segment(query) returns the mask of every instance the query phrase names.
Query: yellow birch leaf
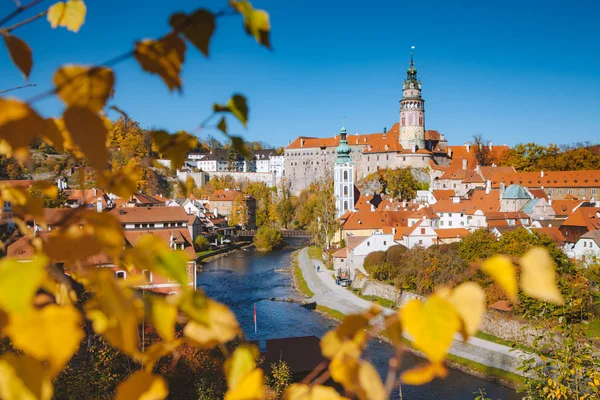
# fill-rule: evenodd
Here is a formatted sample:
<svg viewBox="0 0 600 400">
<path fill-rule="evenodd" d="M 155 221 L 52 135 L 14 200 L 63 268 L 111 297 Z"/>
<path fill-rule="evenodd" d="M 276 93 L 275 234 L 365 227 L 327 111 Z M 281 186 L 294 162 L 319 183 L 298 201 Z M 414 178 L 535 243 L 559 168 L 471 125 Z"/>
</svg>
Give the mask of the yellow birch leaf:
<svg viewBox="0 0 600 400">
<path fill-rule="evenodd" d="M 497 282 L 507 295 L 511 301 L 516 302 L 517 298 L 517 281 L 515 268 L 509 257 L 501 255 L 496 255 L 484 261 L 481 267 L 482 270 L 489 275 Z"/>
<path fill-rule="evenodd" d="M 171 161 L 174 168 L 180 168 L 183 164 L 189 152 L 196 147 L 198 142 L 197 138 L 184 132 L 180 132 L 172 135 L 162 130 L 152 131 L 151 134 L 152 139 L 157 149 L 157 152 L 162 154 L 163 156 Z"/>
<path fill-rule="evenodd" d="M 217 128 L 223 132 L 223 133 L 227 135 L 227 124 L 225 118 L 226 117 L 222 117 L 217 126 Z"/>
<path fill-rule="evenodd" d="M 173 341 L 175 336 L 175 325 L 177 314 L 177 309 L 176 305 L 169 303 L 167 298 L 156 297 L 152 299 L 152 321 L 157 331 L 164 340 L 168 342 Z"/>
<path fill-rule="evenodd" d="M 359 360 L 354 351 L 355 350 L 352 345 L 348 343 L 344 343 L 341 349 L 332 360 L 329 365 L 329 369 L 332 379 L 339 383 L 349 392 L 356 392 L 359 387 L 358 375 L 359 367 Z"/>
<path fill-rule="evenodd" d="M 210 40 L 215 30 L 215 15 L 205 9 L 201 9 L 196 11 L 189 16 L 183 13 L 175 13 L 170 18 L 170 24 L 177 32 L 182 32 L 186 39 L 187 39 L 206 56 L 208 57 Z"/>
<path fill-rule="evenodd" d="M 70 31 L 77 33 L 85 21 L 87 8 L 83 0 L 68 0 L 65 2 L 60 1 L 51 6 L 48 10 L 47 18 L 50 23 L 52 28 L 56 28 L 58 26 L 66 27 Z"/>
<path fill-rule="evenodd" d="M 9 313 L 23 313 L 31 309 L 34 297 L 38 289 L 41 285 L 46 275 L 45 268 L 48 263 L 48 258 L 42 254 L 38 254 L 31 262 L 20 262 L 14 259 L 9 258 L 5 258 L 0 261 L 0 308 Z"/>
<path fill-rule="evenodd" d="M 84 335 L 81 323 L 81 316 L 78 310 L 72 306 L 61 306 L 50 304 L 40 310 L 33 310 L 24 314 L 12 314 L 5 331 L 10 338 L 13 346 L 22 350 L 27 354 L 41 361 L 46 361 L 50 364 L 52 375 L 57 374 L 66 364 L 77 350 Z"/>
<path fill-rule="evenodd" d="M 256 10 L 249 1 L 238 1 L 230 0 L 230 5 L 239 13 L 244 17 L 244 26 L 247 33 L 255 38 L 256 41 L 261 44 L 270 49 L 271 48 L 270 39 L 270 30 L 271 28 L 269 18 L 269 14 L 263 10 Z"/>
<path fill-rule="evenodd" d="M 94 297 L 86 303 L 85 308 L 87 318 L 92 321 L 93 327 L 96 332 L 103 335 L 112 345 L 129 355 L 134 356 L 139 355 L 138 336 L 138 325 L 143 312 L 143 306 L 140 300 L 136 298 L 131 288 L 122 288 L 116 280 L 113 272 L 102 268 L 95 271 L 92 289 L 94 293 Z"/>
<path fill-rule="evenodd" d="M 228 112 L 232 114 L 245 126 L 247 125 L 249 111 L 246 98 L 240 94 L 234 94 L 229 100 L 226 105 L 213 104 L 213 112 Z"/>
<path fill-rule="evenodd" d="M 68 108 L 63 114 L 63 119 L 66 127 L 74 141 L 85 156 L 92 167 L 100 172 L 106 168 L 106 164 L 108 160 L 108 152 L 106 144 L 108 135 L 108 130 L 103 120 L 96 114 L 88 108 L 74 106 Z"/>
<path fill-rule="evenodd" d="M 454 333 L 460 328 L 460 321 L 454 306 L 447 301 L 442 299 L 433 293 L 425 302 L 415 299 L 406 304 L 400 311 L 400 319 L 403 330 L 410 335 L 414 345 L 417 349 L 423 352 L 432 362 L 437 363 L 443 361 L 448 350 L 452 343 Z"/>
<path fill-rule="evenodd" d="M 362 398 L 369 400 L 387 400 L 387 394 L 383 384 L 379 375 L 375 368 L 367 361 L 361 361 L 358 370 L 358 380 L 361 390 Z"/>
<path fill-rule="evenodd" d="M 336 390 L 331 387 L 323 386 L 321 385 L 309 386 L 305 384 L 298 384 L 296 383 L 289 386 L 284 393 L 284 400 L 346 400 L 347 398 L 340 395 Z"/>
<path fill-rule="evenodd" d="M 468 337 L 476 334 L 485 311 L 485 293 L 479 285 L 473 282 L 465 282 L 453 289 L 447 299 L 455 308 L 461 318 L 463 329 L 461 329 L 464 340 L 466 341 Z"/>
<path fill-rule="evenodd" d="M 172 353 L 176 351 L 179 346 L 183 343 L 183 340 L 179 339 L 169 342 L 157 342 L 150 345 L 149 347 L 145 348 L 144 352 L 137 355 L 135 359 L 142 364 L 145 371 L 152 371 L 156 363 L 159 359 Z"/>
<path fill-rule="evenodd" d="M 429 363 L 427 364 L 423 364 L 406 371 L 402 373 L 401 377 L 401 381 L 406 384 L 411 385 L 422 385 L 428 383 L 437 377 L 443 378 L 447 375 L 447 371 L 445 367 L 441 364 L 435 364 Z"/>
<path fill-rule="evenodd" d="M 180 75 L 182 65 L 184 61 L 186 48 L 185 42 L 176 34 L 172 33 L 157 41 L 148 39 L 136 43 L 135 54 L 135 58 L 143 69 L 150 73 L 159 75 L 168 87 L 171 92 L 175 89 L 181 92 L 181 88 L 182 84 Z"/>
<path fill-rule="evenodd" d="M 556 283 L 555 263 L 546 250 L 540 247 L 534 247 L 521 257 L 520 262 L 522 267 L 521 280 L 521 286 L 525 294 L 531 297 L 541 300 L 557 304 L 563 304 L 564 300 Z"/>
<path fill-rule="evenodd" d="M 77 65 L 65 65 L 58 69 L 53 78 L 53 82 L 55 86 L 58 97 L 69 107 L 79 107 L 88 108 L 95 112 L 100 112 L 104 107 L 113 90 L 114 84 L 114 75 L 112 69 L 105 67 L 89 67 Z"/>
<path fill-rule="evenodd" d="M 204 311 L 207 324 L 200 323 L 194 320 L 190 321 L 185 327 L 183 332 L 185 337 L 189 339 L 191 343 L 203 348 L 211 348 L 218 344 L 225 343 L 233 339 L 241 334 L 241 330 L 234 314 L 228 307 L 220 303 L 211 300 L 207 300 L 205 305 Z"/>
<path fill-rule="evenodd" d="M 11 353 L 5 353 L 0 359 L 0 397 L 4 400 L 52 400 L 53 392 L 52 380 L 47 376 L 41 363 L 34 359 L 24 355 L 18 355 Z"/>
<path fill-rule="evenodd" d="M 28 79 L 30 74 L 33 63 L 32 56 L 32 50 L 26 42 L 17 37 L 4 32 L 2 34 L 10 56 L 13 62 L 23 74 L 26 80 Z"/>
<path fill-rule="evenodd" d="M 126 262 L 141 270 L 148 269 L 160 275 L 175 281 L 184 286 L 188 285 L 187 265 L 188 257 L 183 251 L 174 251 L 170 248 L 160 239 L 152 235 L 143 235 L 138 241 L 133 248 L 128 249 L 124 255 Z"/>
<path fill-rule="evenodd" d="M 104 189 L 109 193 L 113 193 L 122 198 L 129 198 L 133 193 L 137 191 L 137 185 L 142 173 L 139 167 L 126 166 L 118 170 L 106 170 L 97 176 L 98 186 Z"/>
<path fill-rule="evenodd" d="M 0 153 L 9 156 L 17 158 L 21 161 L 25 161 L 29 159 L 28 147 L 33 139 L 46 130 L 46 123 L 29 105 L 16 99 L 6 98 L 0 98 L 0 141 L 4 141 L 5 145 L 0 146 Z"/>
<path fill-rule="evenodd" d="M 162 376 L 143 371 L 136 371 L 128 377 L 117 386 L 115 400 L 164 400 L 168 395 L 168 384 Z"/>
<path fill-rule="evenodd" d="M 252 371 L 256 366 L 256 360 L 259 355 L 257 347 L 249 344 L 240 344 L 229 358 L 225 361 L 224 366 L 227 382 L 229 388 L 235 388 L 240 383 L 244 376 Z"/>
<path fill-rule="evenodd" d="M 265 398 L 264 375 L 262 369 L 256 368 L 242 377 L 239 383 L 234 387 L 229 388 L 225 395 L 225 400 L 261 400 Z"/>
<path fill-rule="evenodd" d="M 14 214 L 23 218 L 29 217 L 34 218 L 39 218 L 43 217 L 43 209 L 44 203 L 42 198 L 31 194 L 29 190 L 22 187 L 17 187 L 5 184 L 0 181 L 0 196 L 5 202 L 9 202 L 12 206 L 12 210 Z"/>
</svg>

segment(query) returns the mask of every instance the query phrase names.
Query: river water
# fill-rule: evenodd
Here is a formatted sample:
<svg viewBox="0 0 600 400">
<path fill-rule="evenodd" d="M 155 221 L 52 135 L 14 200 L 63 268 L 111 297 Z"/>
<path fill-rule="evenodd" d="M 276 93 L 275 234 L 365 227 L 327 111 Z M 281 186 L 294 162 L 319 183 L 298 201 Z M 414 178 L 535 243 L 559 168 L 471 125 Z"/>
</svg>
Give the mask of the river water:
<svg viewBox="0 0 600 400">
<path fill-rule="evenodd" d="M 304 308 L 296 303 L 273 301 L 269 298 L 299 298 L 292 286 L 291 276 L 285 272 L 274 272 L 274 268 L 289 268 L 291 253 L 301 247 L 302 243 L 298 243 L 265 255 L 249 250 L 239 251 L 205 264 L 198 278 L 198 285 L 211 297 L 228 305 L 235 313 L 246 335 L 249 340 L 269 339 L 313 335 L 320 337 L 335 326 L 336 322 Z M 477 389 L 484 388 L 491 399 L 514 400 L 522 398 L 514 390 L 485 380 L 479 379 L 457 370 L 450 370 L 448 376 L 442 380 L 438 379 L 426 385 L 420 386 L 402 386 L 403 400 L 443 399 L 448 400 L 474 400 Z M 377 369 L 382 377 L 387 373 L 387 361 L 393 353 L 392 347 L 386 343 L 372 340 L 366 349 L 364 355 Z M 403 360 L 403 367 L 413 366 L 423 360 L 411 354 L 406 354 Z M 256 302 L 258 333 L 254 334 L 253 306 Z M 398 399 L 400 394 L 396 391 L 391 398 Z"/>
</svg>

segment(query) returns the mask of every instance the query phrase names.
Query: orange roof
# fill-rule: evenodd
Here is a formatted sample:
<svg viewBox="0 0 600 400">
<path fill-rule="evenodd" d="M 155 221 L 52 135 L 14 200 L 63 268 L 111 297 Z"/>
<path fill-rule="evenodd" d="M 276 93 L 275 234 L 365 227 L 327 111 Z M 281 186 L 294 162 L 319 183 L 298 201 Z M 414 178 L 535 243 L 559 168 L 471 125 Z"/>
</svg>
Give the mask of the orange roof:
<svg viewBox="0 0 600 400">
<path fill-rule="evenodd" d="M 438 238 L 442 239 L 459 238 L 463 238 L 469 234 L 470 232 L 465 228 L 450 228 L 448 229 L 436 229 L 435 231 L 438 237 Z"/>
<path fill-rule="evenodd" d="M 483 177 L 486 180 L 491 179 L 492 175 L 496 173 L 507 174 L 516 172 L 516 171 L 513 166 L 480 166 L 479 169 L 480 173 Z"/>
<path fill-rule="evenodd" d="M 68 202 L 77 202 L 84 205 L 95 205 L 98 198 L 101 198 L 103 206 L 105 207 L 109 198 L 103 190 L 99 189 L 65 189 L 64 192 L 66 194 Z"/>
<path fill-rule="evenodd" d="M 594 207 L 580 207 L 572 213 L 564 222 L 561 226 L 574 226 L 585 227 L 589 230 L 600 230 L 600 208 Z"/>
<path fill-rule="evenodd" d="M 485 213 L 498 211 L 500 208 L 500 192 L 497 190 L 493 190 L 488 194 L 482 189 L 473 191 L 466 210 L 468 214 L 473 214 L 475 211 L 480 210 Z"/>
<path fill-rule="evenodd" d="M 187 254 L 190 260 L 196 259 L 196 254 L 194 250 L 191 237 L 188 228 L 182 228 L 180 229 L 158 229 L 136 230 L 125 230 L 124 233 L 125 240 L 132 246 L 136 244 L 142 236 L 151 235 L 160 239 L 169 246 L 171 242 L 171 236 L 173 240 L 179 250 L 182 244 L 184 247 L 183 251 Z"/>
<path fill-rule="evenodd" d="M 554 242 L 561 243 L 565 243 L 566 239 L 558 227 L 542 227 L 540 228 L 531 228 L 533 229 L 537 232 L 544 235 L 549 236 Z"/>
<path fill-rule="evenodd" d="M 347 256 L 347 249 L 344 247 L 334 252 L 332 255 L 333 258 L 346 258 Z"/>
<path fill-rule="evenodd" d="M 488 308 L 497 310 L 502 311 L 508 312 L 512 311 L 512 306 L 505 300 L 501 300 L 489 306 Z"/>
<path fill-rule="evenodd" d="M 243 192 L 239 190 L 231 190 L 227 189 L 225 190 L 216 190 L 209 195 L 209 201 L 234 201 L 238 196 L 243 195 L 248 197 L 246 198 L 252 198 Z"/>
<path fill-rule="evenodd" d="M 446 200 L 441 200 L 437 202 L 432 206 L 438 214 L 446 212 L 457 213 L 462 213 L 466 212 L 468 206 L 467 202 L 461 200 L 461 201 L 457 203 L 453 202 L 453 200 L 449 199 L 444 199 Z"/>
<path fill-rule="evenodd" d="M 507 187 L 511 184 L 519 184 L 528 187 L 538 188 L 542 187 L 547 188 L 578 187 L 584 188 L 587 187 L 600 187 L 600 170 L 583 170 L 579 171 L 552 171 L 536 172 L 494 173 L 491 179 L 492 187 L 497 188 L 503 182 Z"/>
<path fill-rule="evenodd" d="M 553 200 L 551 205 L 556 214 L 557 217 L 567 217 L 572 214 L 574 209 L 584 202 L 583 201 L 568 199 L 562 200 Z"/>
<path fill-rule="evenodd" d="M 466 157 L 454 157 L 454 155 L 448 167 L 443 175 L 438 179 L 457 179 L 462 180 L 467 177 L 468 172 L 475 173 L 474 169 L 477 164 L 475 157 L 468 156 Z M 466 169 L 463 167 L 466 160 Z"/>
<path fill-rule="evenodd" d="M 352 230 L 375 229 L 380 229 L 386 226 L 391 226 L 386 212 L 376 210 L 374 211 L 360 211 L 350 213 L 346 221 L 342 226 L 344 230 Z"/>
<path fill-rule="evenodd" d="M 432 193 L 434 197 L 437 201 L 444 200 L 448 200 L 452 197 L 456 195 L 455 191 L 451 189 L 447 190 L 433 190 Z"/>
<path fill-rule="evenodd" d="M 153 223 L 176 222 L 187 222 L 188 216 L 183 207 L 178 206 L 176 207 L 137 207 L 115 208 L 110 211 L 111 214 L 119 219 L 122 224 L 135 223 Z"/>
<path fill-rule="evenodd" d="M 474 156 L 476 147 L 475 145 L 470 145 L 467 152 L 467 145 L 459 145 L 455 146 L 448 146 L 449 149 L 452 150 L 452 157 L 459 157 Z M 493 158 L 498 159 L 503 155 L 503 153 L 510 149 L 509 147 L 504 145 L 493 145 L 492 148 L 491 154 Z"/>
</svg>

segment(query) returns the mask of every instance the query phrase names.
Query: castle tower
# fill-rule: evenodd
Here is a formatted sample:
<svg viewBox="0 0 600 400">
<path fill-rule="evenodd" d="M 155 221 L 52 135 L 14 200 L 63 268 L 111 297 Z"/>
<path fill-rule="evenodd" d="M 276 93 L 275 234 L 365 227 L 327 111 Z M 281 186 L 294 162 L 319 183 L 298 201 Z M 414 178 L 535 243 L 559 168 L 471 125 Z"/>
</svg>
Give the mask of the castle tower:
<svg viewBox="0 0 600 400">
<path fill-rule="evenodd" d="M 354 164 L 350 156 L 351 150 L 346 138 L 346 130 L 342 126 L 340 133 L 340 139 L 339 144 L 336 150 L 337 156 L 334 167 L 334 193 L 336 204 L 336 218 L 338 218 L 347 211 L 354 208 Z"/>
<path fill-rule="evenodd" d="M 421 82 L 417 77 L 417 69 L 414 67 L 413 54 L 411 51 L 410 67 L 408 68 L 406 77 L 403 83 L 403 96 L 400 102 L 400 134 L 399 138 L 402 148 L 406 150 L 411 150 L 415 145 L 417 149 L 425 149 L 424 109 L 424 101 L 421 96 Z"/>
</svg>

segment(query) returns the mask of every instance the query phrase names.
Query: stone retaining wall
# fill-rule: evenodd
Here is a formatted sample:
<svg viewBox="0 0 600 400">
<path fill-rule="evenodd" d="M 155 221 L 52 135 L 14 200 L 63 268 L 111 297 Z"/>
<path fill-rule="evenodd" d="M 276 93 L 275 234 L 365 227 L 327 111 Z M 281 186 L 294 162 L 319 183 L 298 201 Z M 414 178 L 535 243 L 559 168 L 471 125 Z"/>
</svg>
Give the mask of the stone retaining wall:
<svg viewBox="0 0 600 400">
<path fill-rule="evenodd" d="M 486 333 L 511 342 L 515 342 L 529 346 L 534 347 L 533 341 L 543 331 L 529 326 L 526 322 L 499 311 L 490 310 L 485 313 L 480 330 Z M 392 285 L 372 280 L 364 276 L 357 276 L 351 286 L 360 289 L 362 294 L 366 296 L 377 296 L 395 302 L 398 308 L 401 307 L 411 300 L 423 298 L 424 297 L 413 292 L 405 291 L 401 291 Z M 540 344 L 548 344 L 542 340 Z"/>
</svg>

